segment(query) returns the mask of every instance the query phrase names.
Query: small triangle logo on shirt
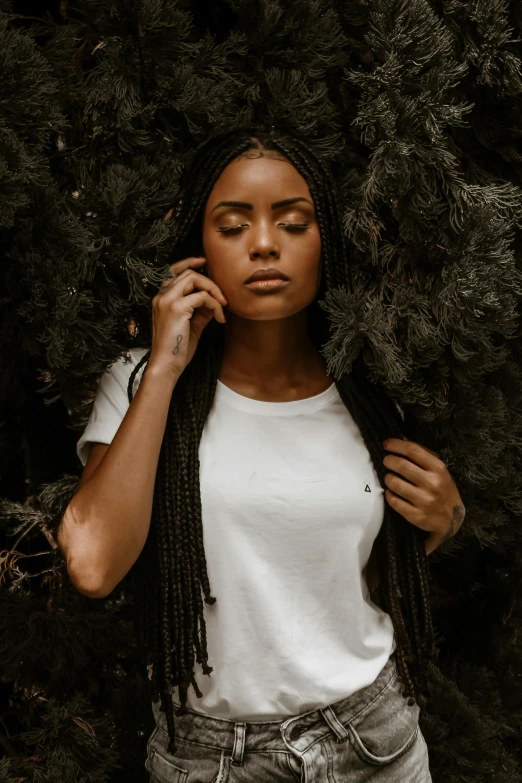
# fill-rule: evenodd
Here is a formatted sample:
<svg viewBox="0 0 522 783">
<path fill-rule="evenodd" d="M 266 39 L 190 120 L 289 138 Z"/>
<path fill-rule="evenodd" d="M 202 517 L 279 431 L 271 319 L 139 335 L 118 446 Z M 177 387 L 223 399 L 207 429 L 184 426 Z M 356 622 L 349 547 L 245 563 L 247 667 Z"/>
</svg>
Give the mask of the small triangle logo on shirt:
<svg viewBox="0 0 522 783">
<path fill-rule="evenodd" d="M 365 492 L 371 492 L 371 490 L 368 483 L 367 483 L 365 488 Z"/>
</svg>

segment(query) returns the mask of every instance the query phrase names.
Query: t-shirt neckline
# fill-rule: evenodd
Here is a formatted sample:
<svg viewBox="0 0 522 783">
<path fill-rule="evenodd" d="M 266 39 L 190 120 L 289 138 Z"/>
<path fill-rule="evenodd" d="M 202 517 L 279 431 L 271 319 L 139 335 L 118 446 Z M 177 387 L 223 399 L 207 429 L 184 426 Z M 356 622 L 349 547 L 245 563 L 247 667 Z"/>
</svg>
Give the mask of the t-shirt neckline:
<svg viewBox="0 0 522 783">
<path fill-rule="evenodd" d="M 235 408 L 250 413 L 266 415 L 283 415 L 288 416 L 314 412 L 336 400 L 339 396 L 335 381 L 324 391 L 316 395 L 307 398 L 291 401 L 279 402 L 263 401 L 250 398 L 235 392 L 218 379 L 215 397 L 216 401 L 226 403 Z"/>
</svg>

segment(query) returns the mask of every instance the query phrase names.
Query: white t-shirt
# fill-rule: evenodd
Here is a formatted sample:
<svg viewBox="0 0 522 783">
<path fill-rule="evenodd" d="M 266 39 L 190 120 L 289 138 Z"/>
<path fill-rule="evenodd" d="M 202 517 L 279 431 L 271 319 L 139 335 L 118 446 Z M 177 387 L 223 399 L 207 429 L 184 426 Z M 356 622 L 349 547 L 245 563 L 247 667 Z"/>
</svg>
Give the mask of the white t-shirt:
<svg viewBox="0 0 522 783">
<path fill-rule="evenodd" d="M 243 397 L 218 381 L 215 398 L 204 428 L 199 450 L 204 545 L 211 591 L 217 602 L 204 608 L 211 675 L 204 675 L 196 662 L 195 677 L 204 697 L 198 699 L 190 687 L 186 703 L 189 708 L 216 717 L 251 721 L 274 720 L 332 704 L 374 681 L 396 646 L 391 618 L 370 600 L 364 570 L 383 519 L 384 495 L 358 427 L 340 398 L 335 384 L 316 396 L 292 402 L 266 402 Z M 147 350 L 133 349 L 131 364 L 120 359 L 102 376 L 89 423 L 78 443 L 78 455 L 85 465 L 90 441 L 110 444 L 128 408 L 127 384 L 131 371 Z M 139 385 L 143 369 L 135 380 L 134 389 Z"/>
</svg>

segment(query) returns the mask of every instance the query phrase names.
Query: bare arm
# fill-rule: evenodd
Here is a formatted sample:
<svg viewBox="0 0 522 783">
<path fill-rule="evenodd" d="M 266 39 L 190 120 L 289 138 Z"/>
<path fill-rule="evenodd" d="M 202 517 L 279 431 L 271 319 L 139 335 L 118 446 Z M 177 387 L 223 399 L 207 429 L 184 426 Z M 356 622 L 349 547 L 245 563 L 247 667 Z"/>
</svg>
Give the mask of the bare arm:
<svg viewBox="0 0 522 783">
<path fill-rule="evenodd" d="M 58 544 L 66 556 L 68 573 L 72 582 L 79 591 L 91 597 L 106 597 L 128 572 L 142 551 L 149 531 L 156 471 L 168 413 L 169 403 L 178 378 L 170 371 L 148 366 L 145 371 L 139 387 L 111 444 L 93 444 L 78 490 L 66 510 L 58 531 Z"/>
<path fill-rule="evenodd" d="M 152 343 L 149 361 L 138 389 L 110 445 L 96 444 L 91 450 L 79 488 L 66 510 L 58 531 L 58 543 L 66 558 L 70 579 L 79 591 L 91 597 L 106 597 L 126 575 L 141 553 L 149 532 L 157 467 L 171 398 L 178 379 L 193 357 L 203 329 L 214 318 L 223 324 L 226 320 L 222 309 L 227 301 L 217 285 L 207 277 L 195 271 L 193 267 L 201 268 L 205 259 L 191 257 L 170 265 L 172 278 L 164 282 L 152 302 Z"/>
</svg>

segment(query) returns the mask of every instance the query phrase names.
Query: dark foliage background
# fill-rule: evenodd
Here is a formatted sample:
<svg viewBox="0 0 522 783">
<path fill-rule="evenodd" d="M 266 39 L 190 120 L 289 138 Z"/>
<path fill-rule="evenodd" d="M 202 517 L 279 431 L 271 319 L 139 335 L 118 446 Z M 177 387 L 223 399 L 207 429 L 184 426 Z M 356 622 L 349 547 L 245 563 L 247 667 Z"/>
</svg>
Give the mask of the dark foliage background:
<svg viewBox="0 0 522 783">
<path fill-rule="evenodd" d="M 341 374 L 361 352 L 371 373 L 403 407 L 420 443 L 440 451 L 458 485 L 468 511 L 462 531 L 430 556 L 433 606 L 440 655 L 431 672 L 432 694 L 420 723 L 429 746 L 433 783 L 519 783 L 522 779 L 522 395 L 521 391 L 522 209 L 522 7 L 517 0 L 213 0 L 83 0 L 49 3 L 0 1 L 0 327 L 1 351 L 0 600 L 0 783 L 53 783 L 145 781 L 145 745 L 153 723 L 132 634 L 132 591 L 126 579 L 106 600 L 88 600 L 71 587 L 54 534 L 82 470 L 74 447 L 89 414 L 99 374 L 126 348 L 147 343 L 133 323 L 147 314 L 152 289 L 165 274 L 175 228 L 172 207 L 180 176 L 198 142 L 225 128 L 263 122 L 299 134 L 333 165 L 342 187 L 345 231 L 350 243 L 355 291 L 336 290 L 327 299 L 333 334 L 325 352 L 331 373 Z"/>
</svg>

